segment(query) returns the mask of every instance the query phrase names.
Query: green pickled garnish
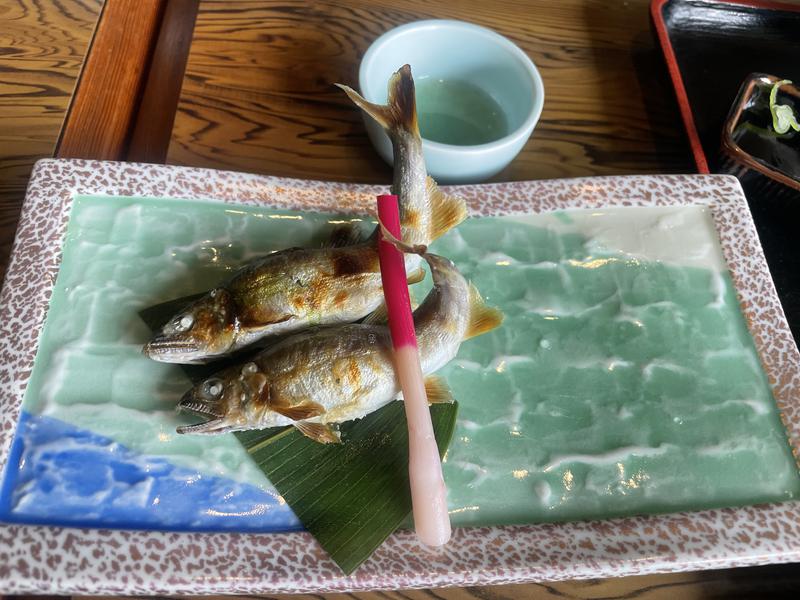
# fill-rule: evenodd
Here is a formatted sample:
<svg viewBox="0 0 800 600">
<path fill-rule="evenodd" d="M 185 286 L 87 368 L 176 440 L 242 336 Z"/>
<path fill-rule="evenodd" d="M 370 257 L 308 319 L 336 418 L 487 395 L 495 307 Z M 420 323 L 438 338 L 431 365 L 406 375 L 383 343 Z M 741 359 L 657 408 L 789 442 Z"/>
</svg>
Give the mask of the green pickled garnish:
<svg viewBox="0 0 800 600">
<path fill-rule="evenodd" d="M 782 80 L 775 83 L 772 87 L 770 94 L 769 105 L 773 120 L 773 129 L 778 134 L 784 134 L 788 132 L 790 128 L 796 131 L 800 132 L 800 124 L 797 120 L 791 107 L 787 105 L 783 105 L 777 104 L 777 94 L 779 87 L 785 84 L 792 84 L 791 80 Z"/>
</svg>

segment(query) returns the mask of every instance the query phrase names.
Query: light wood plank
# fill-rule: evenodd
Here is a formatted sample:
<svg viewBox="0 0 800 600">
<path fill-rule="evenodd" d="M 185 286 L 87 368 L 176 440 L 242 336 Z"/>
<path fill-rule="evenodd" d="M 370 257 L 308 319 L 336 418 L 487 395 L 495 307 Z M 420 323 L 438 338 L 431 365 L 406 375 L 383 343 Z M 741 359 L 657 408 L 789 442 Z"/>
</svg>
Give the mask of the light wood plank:
<svg viewBox="0 0 800 600">
<path fill-rule="evenodd" d="M 62 158 L 83 158 L 109 160 L 124 160 L 147 78 L 151 57 L 158 35 L 165 4 L 164 0 L 109 0 L 105 4 L 57 144 L 56 155 Z"/>
<path fill-rule="evenodd" d="M 0 280 L 3 275 L 31 168 L 37 159 L 51 155 L 103 0 L 0 0 L 0 121 Z"/>
</svg>

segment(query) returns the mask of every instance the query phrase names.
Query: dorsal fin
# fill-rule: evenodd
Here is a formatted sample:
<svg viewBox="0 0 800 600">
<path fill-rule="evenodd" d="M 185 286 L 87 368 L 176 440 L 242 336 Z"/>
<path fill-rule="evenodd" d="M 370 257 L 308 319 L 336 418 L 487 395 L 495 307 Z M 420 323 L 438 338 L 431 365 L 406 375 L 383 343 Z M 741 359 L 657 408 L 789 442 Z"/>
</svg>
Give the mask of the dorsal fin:
<svg viewBox="0 0 800 600">
<path fill-rule="evenodd" d="M 427 189 L 431 204 L 432 215 L 430 237 L 431 240 L 435 240 L 451 229 L 459 224 L 467 218 L 468 212 L 465 201 L 461 197 L 449 195 L 441 191 L 433 178 L 428 175 L 427 182 Z"/>
<path fill-rule="evenodd" d="M 357 244 L 363 240 L 363 234 L 361 229 L 356 225 L 352 223 L 344 223 L 336 226 L 331 233 L 329 238 L 323 246 L 333 248 L 344 247 Z"/>
<path fill-rule="evenodd" d="M 384 301 L 382 304 L 366 317 L 363 319 L 362 324 L 371 325 L 383 325 L 387 324 L 388 320 L 388 316 L 387 307 Z"/>
<path fill-rule="evenodd" d="M 362 320 L 362 324 L 375 325 L 386 325 L 388 322 L 388 313 L 385 301 L 375 310 Z M 412 312 L 418 308 L 419 304 L 413 290 L 409 288 L 409 299 Z M 409 279 L 408 284 L 416 283 Z M 423 272 L 423 279 L 424 277 L 424 270 Z"/>
<path fill-rule="evenodd" d="M 404 65 L 390 77 L 388 85 L 388 98 L 387 105 L 379 105 L 368 101 L 350 87 L 342 84 L 335 84 L 346 93 L 351 100 L 391 134 L 404 129 L 419 138 L 415 98 L 415 90 L 410 65 Z"/>
<path fill-rule="evenodd" d="M 469 299 L 470 313 L 469 324 L 464 337 L 465 340 L 488 332 L 499 326 L 503 320 L 503 314 L 499 309 L 487 306 L 484 302 L 480 293 L 474 285 L 470 283 L 469 288 Z"/>
</svg>

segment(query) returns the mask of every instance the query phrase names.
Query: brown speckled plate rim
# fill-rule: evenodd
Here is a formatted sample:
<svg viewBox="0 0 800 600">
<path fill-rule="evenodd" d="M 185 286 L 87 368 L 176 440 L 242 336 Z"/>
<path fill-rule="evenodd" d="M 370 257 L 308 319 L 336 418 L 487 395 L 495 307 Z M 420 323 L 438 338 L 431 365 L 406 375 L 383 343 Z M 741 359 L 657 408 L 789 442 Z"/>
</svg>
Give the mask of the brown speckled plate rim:
<svg viewBox="0 0 800 600">
<path fill-rule="evenodd" d="M 95 594 L 182 594 L 312 592 L 491 584 L 617 576 L 800 561 L 800 501 L 737 508 L 588 522 L 456 529 L 450 545 L 436 552 L 421 547 L 410 532 L 396 532 L 355 574 L 345 577 L 307 533 L 271 534 L 214 534 L 82 529 L 35 526 L 0 526 L 0 588 L 6 593 Z M 74 194 L 211 199 L 225 202 L 299 209 L 363 213 L 385 187 L 295 180 L 192 168 L 74 160 L 44 160 L 37 163 L 29 185 L 0 302 L 0 467 L 4 466 L 59 265 L 61 244 Z M 466 198 L 474 215 L 541 212 L 569 208 L 703 204 L 709 207 L 746 317 L 796 454 L 800 448 L 800 357 L 779 304 L 747 205 L 736 178 L 721 175 L 668 175 L 589 178 L 451 187 Z"/>
</svg>

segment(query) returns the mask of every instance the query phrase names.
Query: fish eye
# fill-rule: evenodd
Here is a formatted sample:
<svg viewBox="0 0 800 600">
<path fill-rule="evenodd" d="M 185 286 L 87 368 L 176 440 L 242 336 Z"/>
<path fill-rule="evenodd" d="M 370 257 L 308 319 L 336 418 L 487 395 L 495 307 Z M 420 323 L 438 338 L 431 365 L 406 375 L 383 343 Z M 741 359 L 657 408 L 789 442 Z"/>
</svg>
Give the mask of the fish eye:
<svg viewBox="0 0 800 600">
<path fill-rule="evenodd" d="M 204 395 L 214 398 L 218 397 L 221 393 L 223 389 L 223 384 L 220 380 L 216 379 L 211 379 L 206 381 L 203 385 L 203 391 Z"/>
<path fill-rule="evenodd" d="M 183 332 L 188 330 L 192 327 L 194 323 L 194 319 L 192 315 L 187 313 L 179 316 L 174 319 L 173 324 L 173 328 L 179 332 Z"/>
</svg>

